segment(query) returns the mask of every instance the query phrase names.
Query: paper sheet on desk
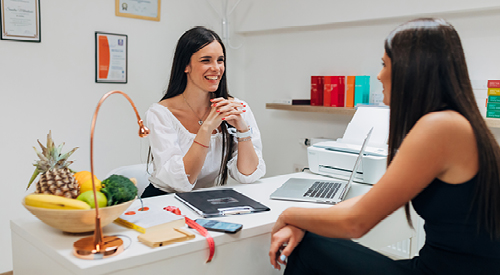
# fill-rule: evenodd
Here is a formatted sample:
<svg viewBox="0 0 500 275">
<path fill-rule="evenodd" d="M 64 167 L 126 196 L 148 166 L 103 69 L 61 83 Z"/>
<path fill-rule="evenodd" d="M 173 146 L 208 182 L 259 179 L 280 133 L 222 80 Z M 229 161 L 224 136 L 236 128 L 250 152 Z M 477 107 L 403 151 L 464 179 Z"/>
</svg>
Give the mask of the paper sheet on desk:
<svg viewBox="0 0 500 275">
<path fill-rule="evenodd" d="M 337 140 L 338 142 L 354 144 L 358 144 L 361 145 L 369 130 L 373 127 L 373 132 L 367 146 L 374 147 L 383 147 L 387 145 L 387 142 L 389 130 L 389 107 L 358 107 L 342 138 Z"/>
</svg>

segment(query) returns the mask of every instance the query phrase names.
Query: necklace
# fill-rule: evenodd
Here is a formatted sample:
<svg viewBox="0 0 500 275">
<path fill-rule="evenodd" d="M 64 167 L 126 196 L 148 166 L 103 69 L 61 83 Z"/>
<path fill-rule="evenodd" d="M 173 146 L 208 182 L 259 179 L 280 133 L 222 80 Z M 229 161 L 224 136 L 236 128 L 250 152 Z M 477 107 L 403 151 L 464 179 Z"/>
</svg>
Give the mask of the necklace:
<svg viewBox="0 0 500 275">
<path fill-rule="evenodd" d="M 199 118 L 197 114 L 187 101 L 183 93 L 182 94 L 183 98 L 186 103 L 188 106 L 199 120 L 198 119 L 198 124 L 201 126 L 202 125 L 204 121 L 203 122 L 202 118 Z M 209 110 L 207 110 L 207 111 L 204 115 L 203 117 L 205 117 Z"/>
</svg>

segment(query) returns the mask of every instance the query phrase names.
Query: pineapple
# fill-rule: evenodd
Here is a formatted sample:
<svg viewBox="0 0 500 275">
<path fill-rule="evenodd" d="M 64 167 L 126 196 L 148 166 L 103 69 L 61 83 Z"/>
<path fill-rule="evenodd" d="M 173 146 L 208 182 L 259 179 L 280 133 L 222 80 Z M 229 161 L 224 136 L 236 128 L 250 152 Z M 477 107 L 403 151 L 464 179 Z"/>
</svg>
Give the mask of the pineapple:
<svg viewBox="0 0 500 275">
<path fill-rule="evenodd" d="M 37 176 L 41 173 L 40 178 L 36 185 L 36 193 L 48 194 L 62 196 L 68 198 L 76 198 L 80 194 L 79 185 L 73 175 L 73 172 L 67 167 L 73 162 L 67 160 L 69 157 L 78 147 L 74 148 L 69 152 L 61 155 L 61 152 L 64 142 L 56 148 L 51 136 L 50 130 L 47 139 L 47 145 L 45 147 L 37 140 L 42 149 L 41 153 L 34 147 L 36 153 L 40 159 L 34 165 L 36 168 L 31 178 L 27 188 L 28 189 Z"/>
</svg>

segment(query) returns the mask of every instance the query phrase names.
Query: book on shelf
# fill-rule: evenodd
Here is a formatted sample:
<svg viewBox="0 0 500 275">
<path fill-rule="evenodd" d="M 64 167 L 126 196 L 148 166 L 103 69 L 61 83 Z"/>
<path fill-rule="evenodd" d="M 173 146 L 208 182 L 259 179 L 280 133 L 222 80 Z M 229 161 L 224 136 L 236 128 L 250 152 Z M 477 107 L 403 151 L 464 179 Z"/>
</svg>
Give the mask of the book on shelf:
<svg viewBox="0 0 500 275">
<path fill-rule="evenodd" d="M 345 76 L 324 76 L 324 87 L 323 106 L 334 107 L 344 107 L 345 83 Z"/>
<path fill-rule="evenodd" d="M 345 103 L 345 107 L 354 107 L 354 103 L 355 83 L 355 76 L 347 76 L 346 79 L 346 84 Z"/>
<path fill-rule="evenodd" d="M 487 87 L 490 88 L 500 88 L 500 80 L 488 80 L 488 82 Z"/>
<path fill-rule="evenodd" d="M 307 99 L 292 99 L 292 104 L 290 105 L 311 105 L 311 100 Z"/>
<path fill-rule="evenodd" d="M 323 79 L 323 106 L 328 107 L 332 106 L 331 105 L 332 99 L 332 92 L 335 84 L 335 89 L 337 84 L 332 83 L 332 77 L 330 76 L 324 76 Z"/>
<path fill-rule="evenodd" d="M 500 96 L 500 88 L 488 88 L 488 96 Z"/>
<path fill-rule="evenodd" d="M 488 99 L 486 114 L 486 117 L 489 118 L 500 118 L 500 102 L 493 102 L 489 100 L 491 100 L 490 97 L 499 98 L 500 98 L 500 96 L 489 96 Z"/>
<path fill-rule="evenodd" d="M 277 100 L 273 100 L 273 103 L 287 105 L 311 105 L 311 100 L 309 99 L 283 99 L 279 100 L 279 99 Z"/>
<path fill-rule="evenodd" d="M 489 118 L 500 118 L 500 111 L 496 110 L 487 110 L 486 113 L 486 117 Z"/>
<path fill-rule="evenodd" d="M 487 103 L 500 103 L 500 96 L 489 95 L 487 99 Z"/>
<path fill-rule="evenodd" d="M 354 102 L 354 106 L 358 105 L 359 104 L 368 104 L 369 102 L 370 90 L 370 76 L 355 76 L 355 85 Z"/>
<path fill-rule="evenodd" d="M 333 90 L 331 107 L 332 106 L 339 107 L 344 107 L 345 105 L 345 76 L 334 76 L 334 78 L 337 83 L 337 89 L 335 90 L 336 89 Z"/>
<path fill-rule="evenodd" d="M 323 87 L 323 76 L 311 76 L 311 100 L 310 105 L 315 106 L 323 106 L 323 99 L 324 101 L 323 94 L 324 94 Z"/>
<path fill-rule="evenodd" d="M 292 99 L 274 99 L 272 103 L 280 104 L 291 105 L 292 103 Z"/>
</svg>

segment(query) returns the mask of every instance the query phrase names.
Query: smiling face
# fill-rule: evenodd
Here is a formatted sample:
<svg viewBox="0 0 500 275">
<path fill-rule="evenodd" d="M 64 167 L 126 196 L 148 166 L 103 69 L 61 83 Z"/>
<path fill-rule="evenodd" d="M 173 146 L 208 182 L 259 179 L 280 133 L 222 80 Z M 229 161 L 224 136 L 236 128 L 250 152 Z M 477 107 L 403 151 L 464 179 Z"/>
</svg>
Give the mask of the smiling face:
<svg viewBox="0 0 500 275">
<path fill-rule="evenodd" d="M 187 76 L 187 85 L 186 89 L 198 89 L 203 91 L 212 92 L 216 91 L 218 87 L 225 69 L 224 59 L 224 55 L 222 47 L 217 40 L 214 41 L 202 48 L 191 56 L 190 62 L 186 67 L 185 72 Z"/>
<path fill-rule="evenodd" d="M 384 54 L 382 58 L 382 64 L 383 66 L 377 77 L 378 80 L 382 83 L 383 89 L 383 93 L 384 97 L 383 102 L 385 105 L 390 106 L 391 88 L 391 79 L 392 75 L 391 60 L 388 56 L 384 51 Z"/>
</svg>

